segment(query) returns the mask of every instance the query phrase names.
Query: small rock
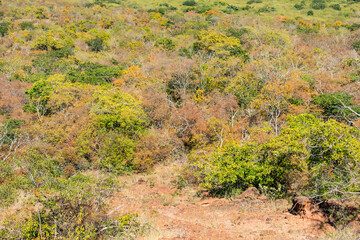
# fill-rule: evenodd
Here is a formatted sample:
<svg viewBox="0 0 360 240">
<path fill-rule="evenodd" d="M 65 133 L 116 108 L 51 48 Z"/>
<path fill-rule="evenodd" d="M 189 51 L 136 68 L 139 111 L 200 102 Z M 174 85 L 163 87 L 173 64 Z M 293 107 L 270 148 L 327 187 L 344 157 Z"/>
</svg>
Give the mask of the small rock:
<svg viewBox="0 0 360 240">
<path fill-rule="evenodd" d="M 272 230 L 264 230 L 260 232 L 260 236 L 271 236 L 276 235 L 276 232 Z"/>
<path fill-rule="evenodd" d="M 259 200 L 263 200 L 263 201 L 267 200 L 267 196 L 259 196 L 258 198 Z"/>
<path fill-rule="evenodd" d="M 244 191 L 241 195 L 236 198 L 240 199 L 245 198 L 254 199 L 258 198 L 260 195 L 260 194 L 257 188 L 254 187 L 250 187 Z"/>
</svg>

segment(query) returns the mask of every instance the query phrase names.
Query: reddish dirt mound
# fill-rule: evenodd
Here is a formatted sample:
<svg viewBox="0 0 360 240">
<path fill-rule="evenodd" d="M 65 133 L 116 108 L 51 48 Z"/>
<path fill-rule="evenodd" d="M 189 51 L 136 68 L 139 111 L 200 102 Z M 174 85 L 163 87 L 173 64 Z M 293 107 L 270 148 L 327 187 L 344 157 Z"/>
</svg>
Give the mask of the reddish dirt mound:
<svg viewBox="0 0 360 240">
<path fill-rule="evenodd" d="M 293 198 L 293 205 L 290 210 L 291 214 L 297 215 L 311 219 L 315 219 L 319 221 L 325 222 L 329 224 L 334 226 L 341 227 L 345 224 L 350 226 L 354 231 L 360 231 L 360 220 L 359 207 L 355 205 L 349 203 L 345 203 L 338 201 L 332 199 L 324 201 L 318 201 L 302 196 Z"/>
<path fill-rule="evenodd" d="M 195 195 L 196 190 L 187 188 L 182 191 L 172 188 L 170 182 L 175 173 L 170 167 L 158 169 L 153 175 L 133 176 L 131 180 L 124 178 L 124 188 L 111 199 L 110 210 L 114 216 L 131 212 L 138 212 L 144 221 L 150 223 L 151 229 L 143 239 L 192 239 L 196 240 L 245 239 L 279 239 L 283 240 L 292 239 L 317 239 L 328 231 L 333 230 L 332 226 L 314 217 L 309 218 L 303 215 L 294 215 L 288 212 L 292 205 L 285 200 L 269 201 L 259 195 L 257 189 L 250 189 L 244 192 L 239 198 L 232 200 L 212 198 L 203 200 Z"/>
</svg>

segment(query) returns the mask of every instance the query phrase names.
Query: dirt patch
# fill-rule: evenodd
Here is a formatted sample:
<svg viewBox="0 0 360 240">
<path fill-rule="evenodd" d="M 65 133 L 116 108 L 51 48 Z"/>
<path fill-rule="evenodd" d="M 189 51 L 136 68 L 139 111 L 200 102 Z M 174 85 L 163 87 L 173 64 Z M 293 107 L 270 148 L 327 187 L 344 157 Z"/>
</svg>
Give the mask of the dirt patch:
<svg viewBox="0 0 360 240">
<path fill-rule="evenodd" d="M 195 194 L 198 189 L 186 188 L 180 191 L 172 186 L 171 181 L 176 174 L 175 168 L 171 166 L 157 168 L 152 175 L 137 175 L 123 179 L 124 188 L 111 199 L 109 212 L 113 210 L 112 215 L 118 215 L 128 213 L 139 213 L 143 221 L 148 222 L 151 226 L 147 236 L 140 239 L 159 239 L 168 240 L 173 239 L 220 240 L 245 239 L 249 240 L 266 239 L 279 239 L 283 240 L 302 239 L 316 239 L 334 229 L 331 225 L 323 222 L 316 218 L 307 218 L 302 215 L 293 215 L 288 211 L 293 205 L 285 200 L 269 201 L 253 189 L 244 192 L 241 197 L 232 200 L 215 198 L 202 199 Z"/>
</svg>

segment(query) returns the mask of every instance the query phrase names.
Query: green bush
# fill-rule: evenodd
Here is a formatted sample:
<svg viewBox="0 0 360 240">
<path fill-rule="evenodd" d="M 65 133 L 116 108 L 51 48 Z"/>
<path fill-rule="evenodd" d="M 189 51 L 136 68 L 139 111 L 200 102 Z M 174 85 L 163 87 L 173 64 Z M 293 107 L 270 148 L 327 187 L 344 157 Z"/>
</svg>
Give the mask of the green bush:
<svg viewBox="0 0 360 240">
<path fill-rule="evenodd" d="M 9 30 L 9 27 L 10 23 L 5 22 L 1 22 L 3 23 L 0 23 L 0 35 L 3 37 L 8 34 Z"/>
<path fill-rule="evenodd" d="M 48 76 L 55 73 L 56 71 L 61 72 L 65 72 L 70 68 L 71 62 L 64 60 L 69 56 L 73 55 L 73 48 L 71 47 L 65 47 L 58 50 L 52 50 L 47 52 L 43 54 L 39 54 L 35 59 L 32 60 L 31 70 L 30 68 L 29 74 L 34 71 L 35 69 L 37 73 L 44 73 L 43 77 L 44 76 Z"/>
<path fill-rule="evenodd" d="M 94 123 L 97 129 L 116 130 L 123 133 L 127 135 L 131 134 L 140 133 L 143 131 L 147 121 L 146 116 L 138 101 L 130 95 L 117 90 L 113 91 L 101 92 L 95 95 L 95 100 L 91 110 L 94 115 L 95 113 L 95 121 Z"/>
<path fill-rule="evenodd" d="M 34 112 L 32 113 L 37 113 L 39 118 L 43 116 L 51 114 L 52 110 L 47 104 L 50 98 L 50 96 L 52 92 L 52 87 L 46 81 L 42 80 L 35 82 L 31 88 L 31 89 L 25 91 L 26 94 L 28 98 L 28 103 L 23 107 L 25 111 Z"/>
<path fill-rule="evenodd" d="M 265 6 L 258 9 L 259 14 L 260 13 L 265 12 L 272 12 L 276 11 L 276 8 L 274 7 L 269 6 Z"/>
<path fill-rule="evenodd" d="M 121 68 L 117 66 L 113 66 L 103 65 L 96 63 L 86 62 L 81 64 L 77 67 L 71 70 L 66 74 L 66 78 L 72 82 L 77 82 L 90 84 L 95 85 L 102 85 L 110 83 L 117 77 L 121 76 Z"/>
<path fill-rule="evenodd" d="M 195 153 L 190 155 L 194 168 L 197 169 L 196 176 L 202 181 L 202 185 L 214 192 L 220 192 L 224 193 L 239 189 L 243 190 L 249 186 L 278 189 L 279 184 L 285 193 L 295 190 L 310 193 L 314 196 L 341 197 L 350 196 L 360 188 L 360 183 L 356 179 L 360 173 L 358 167 L 360 156 L 360 131 L 355 128 L 350 127 L 333 120 L 324 122 L 307 113 L 297 116 L 289 116 L 287 123 L 288 126 L 284 128 L 279 136 L 261 144 L 248 142 L 237 144 L 233 143 L 229 144 L 206 157 Z M 293 189 L 293 184 L 298 185 L 297 189 Z"/>
<path fill-rule="evenodd" d="M 352 43 L 352 47 L 357 51 L 359 51 L 360 49 L 360 41 L 355 41 L 357 42 Z"/>
<path fill-rule="evenodd" d="M 199 159 L 198 160 L 199 155 L 190 155 L 190 160 L 195 161 L 195 165 L 198 170 L 196 174 L 198 178 L 202 181 L 202 186 L 211 190 L 212 194 L 225 194 L 232 191 L 234 189 L 240 189 L 245 190 L 248 186 L 271 185 L 274 183 L 275 179 L 270 176 L 272 168 L 266 164 L 257 163 L 257 148 L 255 143 L 249 143 L 243 146 L 234 144 L 230 144 L 212 154 L 205 163 Z"/>
<path fill-rule="evenodd" d="M 134 151 L 137 143 L 133 140 L 116 132 L 111 132 L 99 137 L 102 141 L 99 151 L 100 160 L 99 165 L 100 168 L 105 171 L 117 174 L 130 173 L 134 166 L 133 162 L 134 156 Z"/>
<path fill-rule="evenodd" d="M 16 214 L 8 216 L 3 222 L 3 227 L 0 232 L 0 237 L 4 239 L 52 239 L 56 238 L 65 239 L 107 239 L 112 238 L 121 239 L 126 237 L 126 239 L 134 239 L 140 236 L 145 229 L 143 224 L 139 222 L 137 214 L 127 214 L 114 218 L 110 218 L 105 212 L 105 204 L 104 199 L 116 188 L 118 183 L 110 177 L 93 177 L 88 175 L 78 174 L 66 179 L 58 178 L 54 176 L 50 177 L 49 175 L 45 178 L 37 172 L 32 172 L 32 174 L 37 173 L 37 175 L 28 175 L 29 179 L 36 183 L 53 182 L 54 184 L 45 186 L 41 184 L 34 188 L 27 188 L 27 190 L 33 189 L 32 200 L 42 205 L 42 208 L 22 215 Z M 47 172 L 51 169 L 46 169 L 44 165 L 40 165 L 37 169 Z"/>
<path fill-rule="evenodd" d="M 338 4 L 333 4 L 329 6 L 335 10 L 341 11 L 341 6 Z"/>
<path fill-rule="evenodd" d="M 35 29 L 34 23 L 29 21 L 24 21 L 19 24 L 22 31 L 23 30 L 31 30 Z"/>
<path fill-rule="evenodd" d="M 311 10 L 310 9 L 307 13 L 308 16 L 313 16 L 314 14 L 315 13 Z"/>
<path fill-rule="evenodd" d="M 312 103 L 322 108 L 323 112 L 322 113 L 325 117 L 338 119 L 339 121 L 348 119 L 349 120 L 350 120 L 357 117 L 355 116 L 353 111 L 354 111 L 360 114 L 360 107 L 355 105 L 352 101 L 352 96 L 344 92 L 336 92 L 338 93 L 330 94 L 321 94 L 313 98 Z M 350 110 L 346 107 L 350 107 L 354 110 L 352 111 Z"/>
<path fill-rule="evenodd" d="M 246 3 L 250 5 L 251 4 L 257 3 L 261 3 L 264 1 L 260 0 L 251 0 Z"/>
<path fill-rule="evenodd" d="M 156 47 L 160 47 L 165 50 L 169 51 L 174 50 L 176 45 L 175 45 L 174 41 L 171 38 L 167 37 L 163 37 L 165 38 L 161 38 L 156 41 L 155 44 Z"/>
<path fill-rule="evenodd" d="M 310 7 L 316 10 L 318 10 L 325 9 L 327 5 L 326 4 L 325 0 L 313 0 L 310 5 Z"/>
<path fill-rule="evenodd" d="M 35 40 L 32 45 L 32 48 L 36 50 L 59 50 L 66 47 L 70 47 L 71 48 L 75 46 L 74 44 L 74 40 L 69 36 L 63 33 L 59 33 L 55 34 L 50 32 L 44 32 L 36 39 Z"/>
<path fill-rule="evenodd" d="M 47 19 L 48 17 L 48 16 L 45 9 L 41 7 L 42 8 L 37 8 L 34 13 L 34 17 L 38 19 Z"/>
<path fill-rule="evenodd" d="M 91 109 L 92 119 L 91 124 L 87 131 L 83 132 L 81 136 L 77 139 L 78 153 L 86 158 L 92 158 L 96 159 L 101 169 L 105 171 L 120 174 L 131 172 L 134 165 L 133 161 L 134 157 L 134 152 L 138 138 L 144 133 L 147 122 L 147 118 L 138 101 L 134 99 L 131 95 L 122 92 L 118 90 L 112 91 L 101 91 L 95 94 L 95 98 L 94 103 Z M 95 144 L 99 145 L 95 152 L 92 146 Z"/>
<path fill-rule="evenodd" d="M 243 27 L 243 28 L 236 29 L 234 28 L 230 28 L 227 30 L 227 34 L 228 36 L 238 38 L 240 40 L 244 39 L 243 38 L 243 35 L 250 33 L 250 30 L 247 28 Z"/>
<path fill-rule="evenodd" d="M 239 39 L 232 37 L 227 37 L 226 35 L 219 33 L 206 31 L 202 31 L 198 36 L 198 41 L 193 44 L 193 50 L 198 53 L 204 53 L 212 55 L 212 54 L 216 55 L 221 58 L 225 58 L 231 56 L 241 56 L 244 58 L 244 62 L 248 60 L 248 56 L 246 51 L 243 48 L 241 44 Z"/>
<path fill-rule="evenodd" d="M 305 7 L 301 4 L 295 4 L 294 7 L 295 8 L 298 10 L 300 10 L 304 8 Z"/>
<path fill-rule="evenodd" d="M 90 50 L 95 52 L 99 52 L 105 49 L 106 45 L 104 39 L 100 37 L 96 37 L 92 39 L 86 41 L 86 43 L 90 49 Z"/>
<path fill-rule="evenodd" d="M 356 23 L 354 23 L 350 25 L 345 26 L 351 31 L 355 31 L 360 28 L 360 24 Z"/>
<path fill-rule="evenodd" d="M 196 1 L 194 0 L 188 0 L 182 3 L 184 4 L 181 5 L 188 6 L 193 6 L 197 5 Z"/>
</svg>

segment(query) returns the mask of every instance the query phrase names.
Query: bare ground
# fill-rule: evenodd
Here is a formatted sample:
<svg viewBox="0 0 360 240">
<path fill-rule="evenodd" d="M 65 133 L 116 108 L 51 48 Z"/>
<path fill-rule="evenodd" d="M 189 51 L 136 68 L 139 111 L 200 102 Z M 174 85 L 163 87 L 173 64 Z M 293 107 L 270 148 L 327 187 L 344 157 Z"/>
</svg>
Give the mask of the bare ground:
<svg viewBox="0 0 360 240">
<path fill-rule="evenodd" d="M 175 166 L 160 166 L 151 174 L 145 175 L 144 174 L 120 177 L 120 181 L 124 184 L 122 189 L 112 197 L 109 203 L 109 212 L 114 216 L 130 213 L 139 213 L 142 221 L 148 223 L 150 228 L 141 240 L 154 239 L 172 239 L 221 240 L 244 239 L 249 240 L 262 239 L 301 240 L 319 239 L 334 230 L 331 226 L 316 218 L 296 216 L 288 212 L 292 204 L 285 200 L 267 201 L 264 197 L 227 199 L 209 198 L 205 199 L 200 197 L 195 193 L 199 190 L 188 186 L 180 192 L 172 182 L 177 173 Z"/>
</svg>

